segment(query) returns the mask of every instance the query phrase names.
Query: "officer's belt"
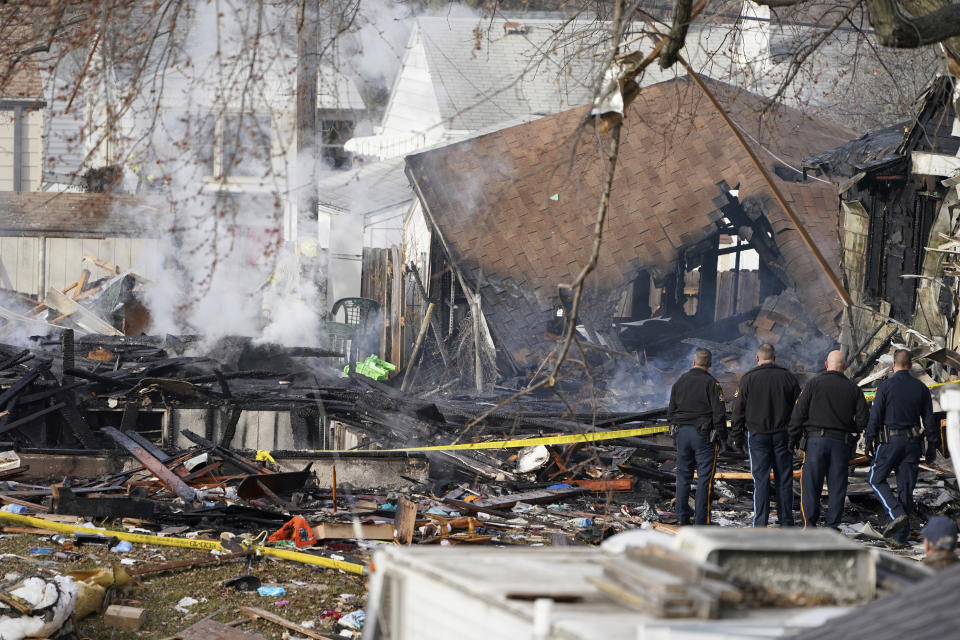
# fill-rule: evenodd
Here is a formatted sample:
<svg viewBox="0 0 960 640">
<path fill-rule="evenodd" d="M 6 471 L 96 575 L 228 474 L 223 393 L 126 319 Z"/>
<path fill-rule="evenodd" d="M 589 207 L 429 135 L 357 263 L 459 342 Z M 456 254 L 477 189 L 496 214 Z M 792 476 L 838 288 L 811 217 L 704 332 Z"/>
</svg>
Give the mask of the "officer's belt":
<svg viewBox="0 0 960 640">
<path fill-rule="evenodd" d="M 813 427 L 807 427 L 806 432 L 808 436 L 822 437 L 826 437 L 839 440 L 845 440 L 849 437 L 857 435 L 852 432 L 840 429 Z"/>
<path fill-rule="evenodd" d="M 894 428 L 885 425 L 890 436 L 903 436 L 920 438 L 923 434 L 922 429 L 919 425 L 911 427 L 901 428 Z"/>
</svg>

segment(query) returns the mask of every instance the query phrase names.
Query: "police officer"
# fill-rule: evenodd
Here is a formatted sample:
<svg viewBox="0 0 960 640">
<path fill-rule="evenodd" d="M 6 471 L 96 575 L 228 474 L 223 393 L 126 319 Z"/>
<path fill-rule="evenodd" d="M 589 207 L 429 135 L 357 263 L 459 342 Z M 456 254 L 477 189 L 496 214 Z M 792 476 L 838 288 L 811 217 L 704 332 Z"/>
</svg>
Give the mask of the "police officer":
<svg viewBox="0 0 960 640">
<path fill-rule="evenodd" d="M 941 570 L 958 563 L 958 558 L 955 551 L 958 532 L 956 522 L 947 516 L 938 515 L 931 518 L 921 532 L 924 539 L 924 546 L 925 556 L 923 560 L 924 565 L 936 570 Z"/>
<path fill-rule="evenodd" d="M 828 485 L 828 504 L 825 520 L 826 526 L 839 529 L 848 481 L 848 465 L 853 447 L 868 420 L 868 407 L 860 389 L 843 374 L 846 365 L 841 351 L 830 351 L 825 362 L 826 370 L 809 381 L 801 393 L 792 414 L 790 428 L 791 450 L 799 446 L 804 452 L 801 474 L 801 512 L 804 528 L 816 526 L 820 516 L 820 499 L 825 477 Z"/>
<path fill-rule="evenodd" d="M 934 459 L 939 442 L 939 433 L 934 421 L 930 389 L 910 375 L 911 357 L 909 350 L 899 349 L 894 354 L 893 367 L 894 375 L 879 384 L 874 400 L 864 440 L 866 453 L 875 457 L 867 480 L 878 496 L 891 521 L 884 531 L 884 535 L 901 544 L 905 544 L 909 535 L 909 517 L 913 511 L 913 492 L 917 477 L 921 451 L 921 442 L 925 430 L 927 442 L 926 455 L 928 462 Z M 896 470 L 897 492 L 895 497 L 887 481 L 888 474 Z"/>
<path fill-rule="evenodd" d="M 794 375 L 786 369 L 775 364 L 776 355 L 773 345 L 762 344 L 756 354 L 757 366 L 742 376 L 736 402 L 729 444 L 731 449 L 743 450 L 744 429 L 754 485 L 752 527 L 767 527 L 769 515 L 769 476 L 772 467 L 774 474 L 775 495 L 780 526 L 794 526 L 793 513 L 793 457 L 789 445 L 789 426 L 790 416 L 800 392 L 800 387 Z"/>
<path fill-rule="evenodd" d="M 677 447 L 676 509 L 679 525 L 690 524 L 689 494 L 695 467 L 698 475 L 695 503 L 694 525 L 711 524 L 710 513 L 711 494 L 719 443 L 726 439 L 726 413 L 720 383 L 708 372 L 712 362 L 712 353 L 706 349 L 700 348 L 695 351 L 692 369 L 682 375 L 672 387 L 669 404 L 669 416 L 674 429 Z"/>
</svg>

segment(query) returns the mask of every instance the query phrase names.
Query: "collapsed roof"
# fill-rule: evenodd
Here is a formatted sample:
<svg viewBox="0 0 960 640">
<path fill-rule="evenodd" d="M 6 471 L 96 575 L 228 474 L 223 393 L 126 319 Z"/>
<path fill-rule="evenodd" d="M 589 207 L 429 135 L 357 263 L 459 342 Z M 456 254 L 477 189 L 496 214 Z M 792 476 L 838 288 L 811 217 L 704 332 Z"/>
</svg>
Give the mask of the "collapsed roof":
<svg viewBox="0 0 960 640">
<path fill-rule="evenodd" d="M 582 127 L 589 109 L 583 107 L 406 157 L 407 172 L 431 226 L 466 283 L 481 294 L 485 314 L 497 338 L 520 364 L 548 351 L 547 330 L 559 307 L 557 284 L 572 281 L 590 254 L 604 174 L 604 142 L 591 127 Z M 687 77 L 644 87 L 625 115 L 619 159 L 599 261 L 588 282 L 584 320 L 610 323 L 620 291 L 644 269 L 658 282 L 675 270 L 685 251 L 719 232 L 717 224 L 726 214 L 717 206 L 729 185 L 738 185 L 739 202 L 765 213 L 787 286 L 794 287 L 813 324 L 827 336 L 836 337 L 841 303 L 824 274 L 733 133 Z M 769 105 L 762 97 L 722 83 L 705 79 L 791 204 L 830 265 L 839 267 L 836 188 L 825 182 L 804 182 L 798 168 L 804 158 L 856 136 L 853 132 L 786 107 Z"/>
</svg>

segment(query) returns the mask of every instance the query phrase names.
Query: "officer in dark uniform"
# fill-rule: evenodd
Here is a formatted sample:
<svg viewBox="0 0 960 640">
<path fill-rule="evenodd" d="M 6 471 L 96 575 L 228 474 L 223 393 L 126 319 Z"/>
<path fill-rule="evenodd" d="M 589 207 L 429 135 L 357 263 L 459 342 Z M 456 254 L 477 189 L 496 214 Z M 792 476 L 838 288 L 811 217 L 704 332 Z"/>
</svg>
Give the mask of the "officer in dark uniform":
<svg viewBox="0 0 960 640">
<path fill-rule="evenodd" d="M 794 526 L 793 513 L 793 456 L 789 444 L 789 420 L 801 390 L 796 377 L 786 369 L 775 364 L 776 355 L 773 345 L 762 344 L 756 354 L 757 366 L 742 376 L 736 402 L 729 444 L 731 449 L 743 450 L 744 429 L 754 485 L 752 527 L 767 527 L 769 515 L 769 476 L 772 467 L 774 474 L 775 495 L 780 526 Z"/>
<path fill-rule="evenodd" d="M 689 494 L 695 467 L 698 475 L 694 524 L 710 524 L 710 512 L 711 494 L 719 443 L 726 440 L 726 413 L 720 384 L 708 371 L 712 363 L 712 355 L 709 350 L 701 348 L 695 351 L 692 369 L 681 376 L 672 387 L 669 404 L 669 416 L 675 432 L 677 451 L 676 511 L 679 524 L 683 525 L 690 524 Z"/>
<path fill-rule="evenodd" d="M 825 477 L 828 485 L 828 505 L 825 520 L 826 526 L 839 529 L 848 481 L 848 464 L 855 444 L 868 419 L 868 408 L 861 389 L 843 374 L 846 365 L 841 351 L 833 351 L 828 354 L 825 364 L 827 370 L 810 380 L 802 391 L 792 414 L 790 428 L 791 450 L 799 446 L 804 452 L 801 474 L 801 513 L 805 528 L 816 526 L 820 513 L 820 499 Z"/>
<path fill-rule="evenodd" d="M 878 496 L 891 521 L 883 533 L 901 544 L 905 544 L 909 535 L 909 517 L 913 511 L 913 494 L 922 449 L 921 443 L 925 431 L 927 443 L 926 455 L 928 462 L 934 459 L 939 443 L 939 432 L 934 420 L 930 390 L 910 374 L 911 358 L 909 350 L 901 349 L 894 353 L 893 375 L 879 384 L 873 403 L 864 441 L 867 455 L 873 454 L 874 458 L 868 478 L 869 483 Z M 896 470 L 897 492 L 895 497 L 887 481 L 888 474 Z"/>
</svg>

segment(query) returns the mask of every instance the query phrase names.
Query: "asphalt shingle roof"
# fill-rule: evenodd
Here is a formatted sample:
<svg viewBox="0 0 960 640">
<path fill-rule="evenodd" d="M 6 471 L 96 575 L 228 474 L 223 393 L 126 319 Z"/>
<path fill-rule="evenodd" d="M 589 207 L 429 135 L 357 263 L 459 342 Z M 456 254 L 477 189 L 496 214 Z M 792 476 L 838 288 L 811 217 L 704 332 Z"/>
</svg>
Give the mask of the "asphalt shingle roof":
<svg viewBox="0 0 960 640">
<path fill-rule="evenodd" d="M 398 158 L 379 162 L 367 162 L 347 171 L 335 171 L 322 178 L 317 185 L 320 205 L 326 206 L 353 213 L 371 213 L 408 202 L 413 199 L 413 193 L 404 174 L 404 162 L 402 158 Z"/>
<path fill-rule="evenodd" d="M 955 565 L 931 577 L 862 606 L 844 615 L 830 620 L 824 625 L 792 636 L 792 640 L 847 640 L 855 638 L 867 638 L 871 640 L 901 640 L 908 638 L 915 640 L 956 638 L 960 633 L 960 609 L 957 605 L 957 597 L 960 592 L 960 565 Z"/>
<path fill-rule="evenodd" d="M 579 108 L 407 157 L 408 174 L 422 190 L 425 211 L 448 245 L 452 259 L 480 292 L 492 328 L 517 361 L 530 363 L 550 348 L 544 335 L 557 304 L 557 284 L 571 281 L 589 256 L 604 173 L 601 157 L 603 150 L 592 128 L 578 129 L 588 109 Z M 713 203 L 721 180 L 740 187 L 740 199 L 762 201 L 788 269 L 813 320 L 824 333 L 835 333 L 840 301 L 760 175 L 725 124 L 687 77 L 644 88 L 627 112 L 608 219 L 597 269 L 590 279 L 588 313 L 609 320 L 619 290 L 645 268 L 658 277 L 670 273 L 681 250 L 710 236 L 720 215 Z M 710 86 L 735 121 L 756 141 L 752 144 L 769 170 L 782 161 L 798 167 L 802 158 L 853 136 L 852 132 L 785 107 L 772 109 L 762 116 L 763 98 L 711 80 Z M 839 266 L 840 254 L 836 236 L 837 202 L 835 186 L 818 182 L 802 184 L 777 179 L 786 198 L 791 201 L 830 264 Z M 579 130 L 581 136 L 574 155 L 572 143 Z"/>
<path fill-rule="evenodd" d="M 42 234 L 80 236 L 93 235 L 151 237 L 163 231 L 156 228 L 155 220 L 161 212 L 137 196 L 117 195 L 94 193 L 0 192 L 0 235 L 11 236 L 30 236 Z"/>
</svg>

